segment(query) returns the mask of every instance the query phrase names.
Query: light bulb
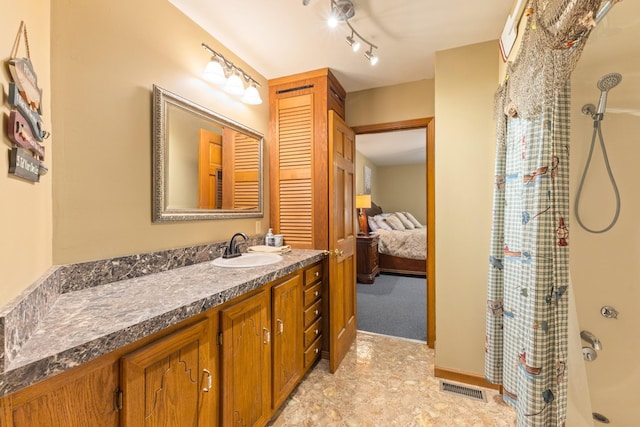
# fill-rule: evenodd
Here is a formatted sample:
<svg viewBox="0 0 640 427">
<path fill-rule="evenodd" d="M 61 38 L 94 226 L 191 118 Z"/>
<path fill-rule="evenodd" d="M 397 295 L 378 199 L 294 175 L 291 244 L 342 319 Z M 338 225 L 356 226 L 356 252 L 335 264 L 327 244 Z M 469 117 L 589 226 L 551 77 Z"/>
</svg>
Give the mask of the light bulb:
<svg viewBox="0 0 640 427">
<path fill-rule="evenodd" d="M 361 45 L 360 41 L 357 40 L 352 44 L 352 48 L 353 52 L 358 52 L 359 48 L 360 50 Z"/>
<path fill-rule="evenodd" d="M 338 21 L 337 16 L 336 18 L 335 14 L 332 14 L 329 18 L 327 22 L 327 23 L 330 28 L 334 28 L 337 27 Z"/>
</svg>

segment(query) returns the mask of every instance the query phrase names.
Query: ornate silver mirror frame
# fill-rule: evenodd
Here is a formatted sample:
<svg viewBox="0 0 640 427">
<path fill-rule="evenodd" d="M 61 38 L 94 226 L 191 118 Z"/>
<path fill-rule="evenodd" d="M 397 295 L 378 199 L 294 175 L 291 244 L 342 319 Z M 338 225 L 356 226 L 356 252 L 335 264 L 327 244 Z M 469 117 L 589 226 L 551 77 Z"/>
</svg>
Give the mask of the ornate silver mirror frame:
<svg viewBox="0 0 640 427">
<path fill-rule="evenodd" d="M 154 85 L 153 92 L 153 195 L 152 222 L 186 221 L 264 217 L 263 204 L 263 134 L 205 108 L 169 91 Z M 170 201 L 170 192 L 178 193 L 181 191 L 171 190 L 172 180 L 177 180 L 175 168 L 169 166 L 170 152 L 174 143 L 170 138 L 171 132 L 170 126 L 172 113 L 176 116 L 184 116 L 199 123 L 198 127 L 211 127 L 215 133 L 226 134 L 237 135 L 244 140 L 254 141 L 257 148 L 253 162 L 255 166 L 253 187 L 257 189 L 257 195 L 252 196 L 252 205 L 238 208 L 223 208 L 217 209 L 199 208 L 197 200 L 193 205 L 175 206 Z M 196 186 L 198 186 L 198 171 L 188 171 L 189 175 L 194 174 Z M 188 151 L 198 150 L 198 141 L 192 141 L 195 148 L 189 147 Z M 190 185 L 185 190 L 199 192 Z M 232 171 L 227 171 L 227 175 L 232 175 Z M 193 176 L 188 177 L 193 182 Z"/>
</svg>

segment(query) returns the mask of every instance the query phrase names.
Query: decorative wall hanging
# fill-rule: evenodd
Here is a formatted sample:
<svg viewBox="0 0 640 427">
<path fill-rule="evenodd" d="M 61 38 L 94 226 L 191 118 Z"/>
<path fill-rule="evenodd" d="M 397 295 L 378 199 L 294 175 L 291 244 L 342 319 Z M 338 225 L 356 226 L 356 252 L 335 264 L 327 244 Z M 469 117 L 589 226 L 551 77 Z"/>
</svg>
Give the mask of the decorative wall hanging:
<svg viewBox="0 0 640 427">
<path fill-rule="evenodd" d="M 29 181 L 38 182 L 40 176 L 47 174 L 48 169 L 43 163 L 45 156 L 45 149 L 42 143 L 50 134 L 45 130 L 41 115 L 42 111 L 42 89 L 38 87 L 37 77 L 31 61 L 26 25 L 22 20 L 8 64 L 13 82 L 9 83 L 8 102 L 12 107 L 7 125 L 7 135 L 13 144 L 10 156 L 9 173 Z M 18 58 L 17 53 L 23 34 L 27 57 Z"/>
</svg>

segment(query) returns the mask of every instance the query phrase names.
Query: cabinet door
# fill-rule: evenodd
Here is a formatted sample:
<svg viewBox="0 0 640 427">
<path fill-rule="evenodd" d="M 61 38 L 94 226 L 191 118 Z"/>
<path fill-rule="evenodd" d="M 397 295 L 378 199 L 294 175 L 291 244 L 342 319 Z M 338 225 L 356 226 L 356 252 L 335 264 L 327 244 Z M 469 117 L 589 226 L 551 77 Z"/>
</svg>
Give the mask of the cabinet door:
<svg viewBox="0 0 640 427">
<path fill-rule="evenodd" d="M 210 343 L 209 320 L 206 319 L 161 339 L 134 352 L 121 359 L 121 385 L 123 393 L 122 426 L 128 427 L 181 426 L 211 426 L 214 419 L 210 413 L 210 405 L 214 405 L 216 381 L 213 377 L 215 370 L 210 364 Z"/>
<path fill-rule="evenodd" d="M 303 335 L 302 330 L 302 282 L 301 275 L 299 274 L 273 287 L 272 292 L 273 357 L 273 393 L 272 397 L 274 410 L 279 407 L 296 385 L 301 376 L 303 347 L 302 342 Z"/>
<path fill-rule="evenodd" d="M 3 413 L 0 417 L 0 426 L 25 427 L 56 427 L 60 426 L 71 427 L 84 427 L 88 426 L 103 427 L 114 427 L 118 425 L 118 413 L 114 406 L 113 394 L 116 389 L 118 381 L 118 365 L 114 360 L 91 367 L 82 366 L 54 377 L 42 383 L 24 389 L 2 399 L 0 409 Z"/>
<path fill-rule="evenodd" d="M 255 295 L 220 311 L 222 348 L 221 352 L 222 398 L 222 426 L 262 426 L 268 421 L 270 410 L 271 344 L 269 317 L 269 295 L 265 290 Z"/>
<path fill-rule="evenodd" d="M 271 224 L 276 232 L 285 235 L 287 244 L 295 248 L 314 248 L 314 215 L 317 215 L 314 203 L 313 167 L 314 129 L 314 96 L 309 93 L 275 100 L 276 105 L 275 117 L 271 119 L 276 121 L 275 136 L 272 147 L 271 166 L 271 213 L 272 217 Z"/>
</svg>

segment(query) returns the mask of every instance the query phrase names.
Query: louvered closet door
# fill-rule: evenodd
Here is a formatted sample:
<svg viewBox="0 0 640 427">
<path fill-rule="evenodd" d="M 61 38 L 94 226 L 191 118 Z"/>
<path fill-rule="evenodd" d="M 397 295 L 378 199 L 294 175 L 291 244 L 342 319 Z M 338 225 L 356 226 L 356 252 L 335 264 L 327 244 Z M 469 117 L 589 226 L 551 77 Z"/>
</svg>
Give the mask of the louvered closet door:
<svg viewBox="0 0 640 427">
<path fill-rule="evenodd" d="M 275 205 L 277 209 L 273 213 L 278 232 L 284 234 L 286 243 L 296 248 L 313 248 L 313 226 L 314 220 L 313 203 L 312 164 L 313 166 L 312 149 L 314 129 L 313 118 L 313 94 L 307 94 L 277 100 L 277 113 L 276 170 L 272 172 L 278 175 L 276 188 L 272 189 L 272 196 L 277 198 Z"/>
</svg>

